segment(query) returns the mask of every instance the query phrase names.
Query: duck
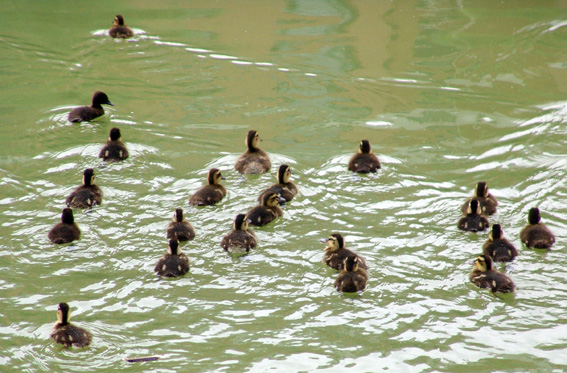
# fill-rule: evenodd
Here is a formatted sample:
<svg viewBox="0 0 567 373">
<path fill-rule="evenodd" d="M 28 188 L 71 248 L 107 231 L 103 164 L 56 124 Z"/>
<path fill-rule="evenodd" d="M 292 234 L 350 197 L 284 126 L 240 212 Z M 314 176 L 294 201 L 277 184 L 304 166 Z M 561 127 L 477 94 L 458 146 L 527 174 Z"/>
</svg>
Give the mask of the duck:
<svg viewBox="0 0 567 373">
<path fill-rule="evenodd" d="M 246 253 L 257 245 L 257 240 L 253 231 L 248 228 L 250 221 L 247 219 L 245 214 L 238 214 L 235 219 L 233 225 L 233 230 L 224 236 L 221 242 L 221 247 L 226 251 L 233 253 Z"/>
<path fill-rule="evenodd" d="M 279 205 L 280 204 L 284 204 L 285 200 L 276 193 L 272 192 L 264 194 L 263 198 L 260 204 L 254 207 L 247 212 L 246 217 L 249 221 L 249 224 L 256 226 L 263 226 L 271 222 L 277 218 L 283 215 L 283 212 Z"/>
<path fill-rule="evenodd" d="M 469 276 L 471 282 L 472 282 L 479 287 L 484 288 L 490 288 L 493 293 L 499 292 L 502 293 L 507 293 L 514 292 L 515 288 L 515 284 L 507 275 L 492 269 L 492 261 L 490 257 L 485 255 L 479 255 L 474 262 L 474 267 Z"/>
<path fill-rule="evenodd" d="M 365 289 L 368 278 L 368 272 L 364 269 L 359 267 L 358 262 L 358 257 L 354 255 L 348 255 L 344 261 L 343 268 L 337 277 L 334 285 L 337 290 L 341 292 L 357 292 Z"/>
<path fill-rule="evenodd" d="M 93 94 L 91 106 L 83 106 L 75 108 L 68 114 L 68 120 L 73 123 L 85 121 L 90 121 L 104 114 L 104 110 L 101 105 L 104 104 L 114 106 L 105 93 L 101 91 L 97 91 Z"/>
<path fill-rule="evenodd" d="M 96 177 L 93 169 L 89 168 L 84 170 L 83 175 L 82 185 L 78 187 L 67 197 L 65 202 L 67 207 L 87 209 L 88 208 L 92 208 L 93 206 L 102 204 L 103 192 L 95 183 Z"/>
<path fill-rule="evenodd" d="M 545 224 L 541 223 L 541 219 L 540 210 L 536 207 L 529 209 L 528 218 L 528 225 L 525 226 L 520 233 L 520 240 L 529 248 L 546 249 L 550 249 L 555 242 L 555 237 L 554 235 Z"/>
<path fill-rule="evenodd" d="M 358 151 L 351 158 L 348 165 L 348 170 L 359 173 L 376 173 L 381 167 L 378 157 L 372 152 L 370 144 L 368 140 L 361 140 Z"/>
<path fill-rule="evenodd" d="M 498 203 L 496 198 L 490 193 L 488 191 L 487 183 L 483 181 L 477 183 L 474 196 L 468 198 L 465 202 L 461 207 L 461 211 L 466 215 L 471 200 L 475 199 L 479 201 L 480 208 L 482 214 L 486 216 L 492 215 L 497 212 L 497 207 Z"/>
<path fill-rule="evenodd" d="M 262 141 L 259 136 L 258 132 L 254 130 L 250 130 L 247 135 L 245 143 L 248 148 L 237 160 L 235 165 L 235 169 L 242 174 L 261 174 L 269 171 L 271 167 L 271 162 L 267 153 L 258 147 L 260 141 Z"/>
<path fill-rule="evenodd" d="M 273 184 L 259 195 L 258 199 L 259 203 L 265 193 L 273 192 L 277 193 L 288 202 L 292 200 L 294 196 L 298 193 L 298 188 L 290 179 L 292 172 L 290 166 L 286 164 L 282 164 L 278 170 L 277 177 L 278 183 Z"/>
<path fill-rule="evenodd" d="M 187 255 L 180 250 L 178 239 L 170 239 L 168 253 L 158 260 L 154 270 L 159 276 L 166 277 L 177 277 L 186 274 L 189 270 L 189 261 Z"/>
<path fill-rule="evenodd" d="M 199 206 L 209 205 L 213 205 L 219 202 L 223 199 L 227 192 L 224 186 L 219 183 L 226 178 L 222 176 L 220 169 L 212 168 L 214 169 L 209 170 L 207 179 L 208 181 L 208 185 L 205 185 L 198 190 L 190 197 L 189 201 L 190 205 Z"/>
<path fill-rule="evenodd" d="M 129 38 L 134 35 L 133 31 L 124 23 L 124 19 L 122 15 L 116 15 L 113 24 L 108 31 L 110 36 L 113 38 Z"/>
<path fill-rule="evenodd" d="M 485 216 L 481 215 L 481 212 L 478 200 L 473 199 L 469 202 L 469 206 L 465 216 L 461 217 L 458 223 L 458 227 L 460 230 L 473 232 L 484 231 L 490 226 L 489 221 Z"/>
<path fill-rule="evenodd" d="M 167 239 L 176 239 L 181 242 L 193 240 L 195 236 L 195 232 L 192 226 L 185 218 L 183 209 L 177 208 L 173 216 L 173 221 L 170 222 L 167 229 Z"/>
<path fill-rule="evenodd" d="M 125 145 L 121 140 L 121 134 L 120 129 L 116 128 L 112 128 L 110 131 L 109 139 L 105 145 L 104 145 L 99 154 L 99 158 L 101 158 L 105 161 L 121 161 L 126 159 L 129 157 L 129 153 Z"/>
<path fill-rule="evenodd" d="M 350 256 L 356 256 L 358 265 L 361 269 L 367 270 L 368 268 L 364 258 L 348 249 L 344 245 L 344 237 L 339 233 L 333 233 L 326 239 L 321 239 L 322 242 L 327 244 L 323 258 L 324 263 L 336 270 L 343 270 L 345 259 Z"/>
<path fill-rule="evenodd" d="M 57 317 L 58 321 L 54 324 L 50 334 L 50 336 L 56 343 L 61 344 L 68 348 L 73 346 L 80 348 L 89 346 L 92 340 L 92 334 L 85 329 L 74 325 L 70 322 L 70 309 L 68 303 L 59 303 L 57 311 Z"/>
<path fill-rule="evenodd" d="M 70 208 L 65 208 L 62 212 L 61 218 L 61 222 L 57 224 L 52 228 L 48 234 L 48 237 L 52 243 L 56 244 L 60 244 L 69 243 L 76 240 L 80 239 L 81 232 L 78 226 L 74 221 L 73 210 Z"/>
<path fill-rule="evenodd" d="M 504 237 L 502 229 L 500 224 L 494 224 L 490 233 L 488 240 L 484 243 L 483 248 L 483 252 L 485 256 L 489 256 L 494 262 L 509 262 L 513 260 L 518 254 L 517 250 L 511 242 Z"/>
</svg>

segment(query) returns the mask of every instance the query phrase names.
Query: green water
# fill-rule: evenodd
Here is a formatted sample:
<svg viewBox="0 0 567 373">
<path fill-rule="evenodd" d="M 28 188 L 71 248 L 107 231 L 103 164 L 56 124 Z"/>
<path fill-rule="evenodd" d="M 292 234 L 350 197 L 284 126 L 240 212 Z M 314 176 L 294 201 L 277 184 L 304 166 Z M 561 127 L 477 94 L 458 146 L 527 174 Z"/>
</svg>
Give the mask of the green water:
<svg viewBox="0 0 567 373">
<path fill-rule="evenodd" d="M 567 234 L 565 130 L 567 79 L 565 3 L 548 1 L 218 1 L 119 2 L 5 1 L 0 3 L 0 236 L 0 371 L 85 371 L 140 370 L 289 372 L 294 371 L 404 371 L 563 370 L 567 368 L 567 294 L 564 240 Z M 521 254 L 513 264 L 498 266 L 517 283 L 516 295 L 493 295 L 470 284 L 467 277 L 488 233 L 462 233 L 456 229 L 460 205 L 482 179 L 501 203 L 490 223 L 500 223 Z M 300 194 L 284 208 L 284 218 L 255 230 L 260 245 L 248 255 L 233 259 L 219 247 L 236 214 L 248 211 L 284 161 L 292 166 Z M 67 195 L 80 183 L 83 169 L 93 167 L 105 196 L 101 206 L 88 213 L 75 209 L 76 220 L 82 230 L 81 240 L 70 246 L 54 246 L 46 234 L 59 219 Z M 318 241 L 333 232 L 343 232 L 347 246 L 364 256 L 370 266 L 368 288 L 360 294 L 344 295 L 333 290 L 336 272 L 321 263 L 324 245 Z M 157 279 L 152 268 L 167 248 L 165 229 L 176 207 L 183 207 L 198 236 L 183 246 L 192 268 L 182 279 Z M 75 323 L 93 332 L 92 346 L 82 350 L 61 348 L 48 339 L 58 302 L 69 302 Z M 249 128 L 258 130 L 274 166 L 268 175 L 241 177 L 233 168 Z M 553 250 L 546 253 L 522 248 L 518 236 L 531 206 L 539 206 L 544 220 L 558 237 Z M 229 195 L 216 207 L 189 208 L 188 197 L 202 185 L 210 167 L 221 168 Z M 357 176 L 345 170 L 361 139 L 369 139 L 384 166 L 377 175 Z M 106 115 L 90 123 L 72 124 L 65 119 L 72 107 L 88 104 L 95 90 L 105 91 L 116 106 L 105 107 Z M 103 165 L 97 156 L 112 127 L 119 127 L 132 156 L 124 163 Z M 136 38 L 116 41 L 103 34 L 118 13 L 136 30 Z M 127 363 L 125 357 L 161 354 L 158 362 Z"/>
</svg>

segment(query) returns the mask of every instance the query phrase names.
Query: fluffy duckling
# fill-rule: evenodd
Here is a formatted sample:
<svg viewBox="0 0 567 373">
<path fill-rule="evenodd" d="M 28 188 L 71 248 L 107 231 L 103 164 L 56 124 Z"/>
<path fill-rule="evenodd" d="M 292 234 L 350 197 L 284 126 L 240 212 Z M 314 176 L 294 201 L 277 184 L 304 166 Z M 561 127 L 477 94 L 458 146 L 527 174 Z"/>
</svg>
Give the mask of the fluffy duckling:
<svg viewBox="0 0 567 373">
<path fill-rule="evenodd" d="M 84 170 L 83 176 L 82 185 L 78 187 L 67 197 L 65 202 L 68 207 L 77 208 L 91 208 L 96 205 L 101 205 L 103 194 L 102 190 L 95 184 L 96 177 L 93 169 L 88 168 Z"/>
<path fill-rule="evenodd" d="M 485 256 L 489 256 L 494 262 L 509 262 L 513 260 L 518 254 L 517 250 L 511 242 L 504 237 L 500 224 L 494 224 L 490 233 L 488 240 L 484 243 L 483 247 L 483 251 Z"/>
<path fill-rule="evenodd" d="M 291 168 L 286 164 L 284 164 L 279 167 L 277 177 L 278 183 L 270 186 L 269 188 L 262 192 L 258 198 L 259 203 L 261 201 L 264 194 L 267 193 L 273 192 L 278 194 L 282 197 L 288 202 L 292 200 L 294 196 L 298 193 L 298 188 L 290 179 L 292 173 Z"/>
<path fill-rule="evenodd" d="M 134 35 L 133 31 L 124 23 L 124 19 L 122 15 L 116 15 L 113 24 L 108 31 L 110 36 L 114 38 L 129 38 Z"/>
<path fill-rule="evenodd" d="M 488 192 L 487 182 L 478 182 L 475 189 L 475 194 L 473 197 L 469 197 L 461 207 L 463 214 L 467 214 L 467 211 L 471 200 L 475 199 L 479 201 L 481 212 L 483 215 L 488 216 L 493 214 L 497 211 L 497 207 L 498 203 L 495 197 Z"/>
<path fill-rule="evenodd" d="M 93 94 L 91 106 L 83 106 L 75 108 L 69 113 L 68 118 L 69 122 L 75 122 L 90 121 L 104 114 L 104 110 L 101 105 L 104 104 L 114 106 L 114 104 L 110 101 L 105 93 L 100 91 L 98 91 Z"/>
<path fill-rule="evenodd" d="M 285 200 L 276 193 L 271 192 L 264 195 L 261 203 L 248 211 L 245 218 L 249 219 L 251 225 L 258 226 L 263 226 L 269 223 L 279 217 L 283 215 L 283 211 L 279 206 L 279 204 L 284 204 Z"/>
<path fill-rule="evenodd" d="M 129 153 L 125 145 L 121 140 L 121 131 L 117 128 L 112 128 L 110 132 L 109 139 L 101 150 L 99 154 L 99 158 L 103 158 L 103 161 L 119 161 L 127 159 L 129 155 Z"/>
<path fill-rule="evenodd" d="M 257 246 L 257 240 L 253 230 L 248 229 L 249 221 L 244 214 L 238 214 L 235 219 L 233 225 L 233 230 L 224 236 L 221 242 L 221 245 L 225 251 L 232 253 L 244 253 Z"/>
<path fill-rule="evenodd" d="M 343 270 L 344 266 L 345 259 L 349 256 L 355 256 L 358 258 L 357 261 L 359 267 L 365 270 L 368 269 L 364 258 L 348 249 L 344 247 L 344 239 L 342 235 L 338 233 L 333 233 L 326 239 L 321 239 L 321 242 L 326 243 L 325 251 L 326 251 L 323 257 L 323 261 L 332 268 L 339 270 Z"/>
<path fill-rule="evenodd" d="M 57 314 L 58 321 L 53 326 L 50 336 L 54 341 L 67 347 L 75 346 L 76 347 L 85 347 L 91 344 L 92 337 L 91 333 L 83 328 L 74 325 L 69 322 L 70 318 L 70 311 L 67 303 L 60 303 L 58 307 Z"/>
<path fill-rule="evenodd" d="M 208 185 L 203 186 L 198 190 L 190 197 L 189 202 L 191 205 L 198 206 L 211 205 L 215 204 L 223 199 L 227 192 L 224 186 L 220 184 L 220 180 L 226 179 L 222 175 L 219 169 L 214 168 L 209 171 L 207 181 L 208 179 Z"/>
<path fill-rule="evenodd" d="M 68 243 L 79 239 L 81 232 L 78 226 L 74 221 L 73 210 L 70 208 L 65 208 L 62 212 L 61 218 L 61 222 L 57 224 L 52 228 L 48 234 L 48 238 L 55 244 L 59 244 Z"/>
<path fill-rule="evenodd" d="M 492 261 L 490 257 L 485 255 L 479 255 L 474 263 L 475 267 L 470 274 L 470 281 L 479 287 L 484 288 L 490 288 L 493 293 L 499 292 L 504 293 L 514 292 L 515 288 L 515 285 L 511 279 L 506 275 L 497 271 L 492 268 Z"/>
<path fill-rule="evenodd" d="M 354 172 L 361 173 L 376 173 L 379 168 L 380 170 L 381 165 L 376 155 L 372 152 L 370 144 L 368 140 L 362 140 L 359 146 L 357 153 L 352 156 L 349 162 L 348 167 L 349 170 Z"/>
<path fill-rule="evenodd" d="M 343 269 L 339 274 L 334 285 L 337 290 L 341 292 L 357 292 L 365 289 L 368 278 L 368 274 L 366 270 L 359 267 L 358 262 L 358 257 L 354 255 L 349 255 L 344 261 Z"/>
<path fill-rule="evenodd" d="M 181 242 L 186 241 L 192 240 L 195 236 L 195 232 L 192 226 L 185 218 L 183 210 L 181 208 L 177 208 L 175 212 L 173 217 L 173 221 L 169 223 L 167 230 L 167 239 L 176 239 Z"/>
<path fill-rule="evenodd" d="M 473 232 L 484 231 L 489 227 L 489 222 L 487 218 L 481 214 L 479 203 L 476 199 L 472 199 L 469 203 L 469 206 L 467 210 L 466 215 L 461 218 L 458 223 L 458 228 L 464 231 L 469 231 Z"/>
<path fill-rule="evenodd" d="M 271 167 L 271 162 L 267 153 L 258 147 L 261 140 L 256 130 L 250 130 L 247 135 L 245 142 L 248 148 L 248 150 L 238 157 L 235 166 L 236 170 L 243 174 L 260 174 L 269 171 Z"/>
<path fill-rule="evenodd" d="M 529 224 L 523 228 L 520 234 L 521 241 L 529 248 L 550 249 L 555 242 L 555 236 L 546 225 L 540 222 L 541 218 L 539 209 L 534 207 L 529 210 L 528 219 Z"/>
<path fill-rule="evenodd" d="M 187 255 L 180 250 L 178 241 L 175 239 L 171 239 L 169 242 L 169 252 L 159 259 L 154 269 L 154 270 L 159 276 L 168 277 L 176 277 L 181 276 L 187 273 L 189 269 L 189 261 Z"/>
</svg>

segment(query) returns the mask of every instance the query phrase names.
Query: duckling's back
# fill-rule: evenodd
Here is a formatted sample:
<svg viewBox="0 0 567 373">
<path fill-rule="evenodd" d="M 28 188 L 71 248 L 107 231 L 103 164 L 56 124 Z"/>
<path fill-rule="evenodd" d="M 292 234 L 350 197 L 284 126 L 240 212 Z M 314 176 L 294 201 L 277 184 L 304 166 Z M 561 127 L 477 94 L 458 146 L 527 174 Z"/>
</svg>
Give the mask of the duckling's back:
<svg viewBox="0 0 567 373">
<path fill-rule="evenodd" d="M 154 271 L 159 275 L 165 277 L 176 277 L 181 276 L 185 274 L 189 271 L 189 262 L 188 257 L 183 253 L 179 253 L 181 254 L 175 255 L 167 254 L 162 257 L 155 266 Z"/>
<path fill-rule="evenodd" d="M 67 347 L 75 346 L 76 347 L 84 347 L 89 346 L 92 340 L 92 336 L 91 333 L 84 329 L 71 324 L 63 325 L 56 323 L 53 328 L 50 335 L 55 341 L 55 342 L 63 345 Z"/>
</svg>

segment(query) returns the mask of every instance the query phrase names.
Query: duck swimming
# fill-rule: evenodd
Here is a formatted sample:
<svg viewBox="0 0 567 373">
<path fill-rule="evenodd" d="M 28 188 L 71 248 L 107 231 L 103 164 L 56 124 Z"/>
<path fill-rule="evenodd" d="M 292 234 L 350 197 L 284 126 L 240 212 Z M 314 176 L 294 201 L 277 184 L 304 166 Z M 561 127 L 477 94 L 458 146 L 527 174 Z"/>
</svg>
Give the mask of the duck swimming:
<svg viewBox="0 0 567 373">
<path fill-rule="evenodd" d="M 154 270 L 159 276 L 168 277 L 176 277 L 181 276 L 185 274 L 189 271 L 189 261 L 187 255 L 182 252 L 179 248 L 179 242 L 175 239 L 171 239 L 169 242 L 169 249 L 167 254 L 160 258 L 155 267 Z"/>
<path fill-rule="evenodd" d="M 103 158 L 103 161 L 121 161 L 127 159 L 129 155 L 129 153 L 125 145 L 121 140 L 121 131 L 117 128 L 112 128 L 110 132 L 109 139 L 105 145 L 104 145 L 99 154 L 99 158 Z"/>
<path fill-rule="evenodd" d="M 110 101 L 105 93 L 100 91 L 98 91 L 93 94 L 91 106 L 83 106 L 75 108 L 68 114 L 68 120 L 71 122 L 75 122 L 90 121 L 104 114 L 104 110 L 101 105 L 104 104 L 114 106 L 114 104 Z"/>
<path fill-rule="evenodd" d="M 233 230 L 224 236 L 221 242 L 221 246 L 226 251 L 233 253 L 245 253 L 257 246 L 257 240 L 253 231 L 248 228 L 249 222 L 245 214 L 238 214 L 235 219 L 233 225 Z"/>
<path fill-rule="evenodd" d="M 57 317 L 58 321 L 53 326 L 50 336 L 55 342 L 63 345 L 66 347 L 85 347 L 91 344 L 92 338 L 92 334 L 83 328 L 74 325 L 69 322 L 70 316 L 70 311 L 67 303 L 60 303 L 57 312 Z"/>
<path fill-rule="evenodd" d="M 84 170 L 83 175 L 82 185 L 78 187 L 67 197 L 65 202 L 68 207 L 85 209 L 87 208 L 91 208 L 96 205 L 101 205 L 103 194 L 102 190 L 95 184 L 96 177 L 93 169 L 89 168 Z"/>
<path fill-rule="evenodd" d="M 116 15 L 113 24 L 108 31 L 110 36 L 114 38 L 129 38 L 134 35 L 133 31 L 124 23 L 124 19 L 122 15 Z"/>
<path fill-rule="evenodd" d="M 260 174 L 269 171 L 271 167 L 271 162 L 267 153 L 258 147 L 259 143 L 261 140 L 256 130 L 250 130 L 247 135 L 245 142 L 248 148 L 237 160 L 235 166 L 236 170 L 243 174 Z"/>
<path fill-rule="evenodd" d="M 528 216 L 528 225 L 524 227 L 520 233 L 521 241 L 529 248 L 546 249 L 550 249 L 555 242 L 555 236 L 546 225 L 540 222 L 541 220 L 540 210 L 536 207 L 530 209 Z"/>
<path fill-rule="evenodd" d="M 472 199 L 469 203 L 469 206 L 466 215 L 461 218 L 458 223 L 458 227 L 460 230 L 473 232 L 484 231 L 490 226 L 489 222 L 487 218 L 481 214 L 479 203 L 476 199 Z"/>
<path fill-rule="evenodd" d="M 478 200 L 481 212 L 483 215 L 488 216 L 493 214 L 497 211 L 497 207 L 498 203 L 495 197 L 491 194 L 488 191 L 487 183 L 483 181 L 477 183 L 474 196 L 467 199 L 461 208 L 463 214 L 467 214 L 467 211 L 471 200 L 475 199 Z"/>
<path fill-rule="evenodd" d="M 177 208 L 175 212 L 173 217 L 173 221 L 169 223 L 167 230 L 167 239 L 176 239 L 181 242 L 186 241 L 192 240 L 195 236 L 195 232 L 192 226 L 185 218 L 184 213 L 182 208 Z"/>
<path fill-rule="evenodd" d="M 273 192 L 278 194 L 282 197 L 288 202 L 292 200 L 294 196 L 298 193 L 298 188 L 290 179 L 292 173 L 291 168 L 286 164 L 284 164 L 279 167 L 277 177 L 278 183 L 272 185 L 264 191 L 259 195 L 258 199 L 259 203 L 265 193 Z"/>
<path fill-rule="evenodd" d="M 277 218 L 283 215 L 283 212 L 279 205 L 285 203 L 285 200 L 276 193 L 270 192 L 265 194 L 264 194 L 262 202 L 258 205 L 249 210 L 245 217 L 250 221 L 250 225 L 259 226 L 263 226 L 271 222 Z"/>
<path fill-rule="evenodd" d="M 221 180 L 225 179 L 222 175 L 219 169 L 214 168 L 209 171 L 207 179 L 208 181 L 208 185 L 203 186 L 192 195 L 189 200 L 190 205 L 198 206 L 211 205 L 215 204 L 223 199 L 226 194 L 226 190 L 223 185 L 219 184 Z"/>
<path fill-rule="evenodd" d="M 71 242 L 80 239 L 81 232 L 78 226 L 74 221 L 73 210 L 70 208 L 65 208 L 62 212 L 61 218 L 61 222 L 57 224 L 52 228 L 48 234 L 48 238 L 55 244 L 62 244 Z"/>
<path fill-rule="evenodd" d="M 515 288 L 515 284 L 513 282 L 508 276 L 493 269 L 492 268 L 492 261 L 489 256 L 479 255 L 474 263 L 475 267 L 470 274 L 470 281 L 479 287 L 484 288 L 490 288 L 493 293 L 499 292 L 504 293 L 514 292 Z"/>
<path fill-rule="evenodd" d="M 344 261 L 343 269 L 342 269 L 337 278 L 334 285 L 337 290 L 341 292 L 357 292 L 365 289 L 368 278 L 368 274 L 366 270 L 359 267 L 358 262 L 358 257 L 354 255 L 349 255 Z"/>
<path fill-rule="evenodd" d="M 513 244 L 504 237 L 500 224 L 494 224 L 490 233 L 488 240 L 484 243 L 483 247 L 483 251 L 485 256 L 489 256 L 494 262 L 510 262 L 519 254 Z"/>
<path fill-rule="evenodd" d="M 325 251 L 326 251 L 323 257 L 323 261 L 329 266 L 337 270 L 343 270 L 344 266 L 345 259 L 349 256 L 357 256 L 357 263 L 360 268 L 367 270 L 368 268 L 365 261 L 363 257 L 344 247 L 344 239 L 342 235 L 338 233 L 333 233 L 326 239 L 321 239 L 321 242 L 326 243 Z"/>
<path fill-rule="evenodd" d="M 352 156 L 349 162 L 348 167 L 349 170 L 354 172 L 361 173 L 376 173 L 379 168 L 380 170 L 381 165 L 376 155 L 372 152 L 370 144 L 368 140 L 362 140 L 359 146 L 358 152 Z"/>
</svg>

